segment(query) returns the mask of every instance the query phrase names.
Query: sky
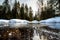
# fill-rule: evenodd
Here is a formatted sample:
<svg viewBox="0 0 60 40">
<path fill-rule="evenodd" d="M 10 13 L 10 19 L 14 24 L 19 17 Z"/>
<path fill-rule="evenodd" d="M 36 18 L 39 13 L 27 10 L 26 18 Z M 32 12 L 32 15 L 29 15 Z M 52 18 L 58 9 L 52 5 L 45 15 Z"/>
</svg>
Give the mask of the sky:
<svg viewBox="0 0 60 40">
<path fill-rule="evenodd" d="M 16 0 L 20 2 L 21 5 L 23 3 L 28 5 L 29 8 L 31 5 L 34 15 L 35 13 L 38 9 L 37 5 L 38 7 L 37 3 L 37 0 Z M 14 1 L 15 0 L 10 0 L 10 5 L 13 5 Z M 0 0 L 0 5 L 3 5 L 1 4 L 5 1 L 4 0 Z"/>
</svg>

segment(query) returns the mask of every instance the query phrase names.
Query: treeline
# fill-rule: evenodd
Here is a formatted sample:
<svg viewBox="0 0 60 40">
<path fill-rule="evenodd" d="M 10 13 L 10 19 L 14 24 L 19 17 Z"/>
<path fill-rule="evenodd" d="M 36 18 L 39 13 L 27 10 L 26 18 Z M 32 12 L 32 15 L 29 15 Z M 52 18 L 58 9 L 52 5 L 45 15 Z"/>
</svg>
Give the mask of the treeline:
<svg viewBox="0 0 60 40">
<path fill-rule="evenodd" d="M 60 0 L 47 0 L 47 6 L 44 5 L 43 0 L 40 0 L 43 2 L 41 2 L 41 6 L 45 6 L 41 8 L 40 5 L 40 4 L 38 4 L 41 9 L 40 21 L 41 20 L 42 20 L 54 17 L 59 16 L 60 16 Z M 39 2 L 40 2 L 40 1 L 39 0 Z"/>
<path fill-rule="evenodd" d="M 40 13 L 39 9 L 40 10 L 39 8 L 35 15 L 34 17 L 33 15 L 33 11 L 31 7 L 27 7 L 29 6 L 26 4 L 20 4 L 18 0 L 18 3 L 17 0 L 15 0 L 15 2 L 13 6 L 12 7 L 11 9 L 11 5 L 10 5 L 8 0 L 5 0 L 2 4 L 1 6 L 0 4 L 0 19 L 20 19 L 32 21 L 33 20 L 39 20 L 37 21 L 41 20 L 46 19 L 57 16 L 60 16 L 59 14 L 57 15 L 56 13 L 55 15 L 56 9 L 59 9 L 60 11 L 59 7 L 60 9 L 60 6 L 55 8 L 54 10 L 54 6 L 52 6 L 56 3 L 56 5 L 55 6 L 57 6 L 57 4 L 60 4 L 59 0 L 57 3 L 54 1 L 50 0 L 52 1 L 49 1 L 47 5 L 49 6 L 45 7 L 45 9 L 44 11 L 42 7 L 41 9 L 42 11 Z M 43 3 L 42 4 L 43 6 Z"/>
<path fill-rule="evenodd" d="M 0 19 L 22 19 L 31 21 L 34 20 L 33 13 L 33 12 L 32 8 L 27 6 L 27 3 L 26 5 L 22 4 L 20 4 L 18 0 L 18 3 L 17 0 L 15 0 L 15 2 L 12 8 L 11 7 L 8 0 L 5 0 L 1 6 L 0 4 Z"/>
</svg>

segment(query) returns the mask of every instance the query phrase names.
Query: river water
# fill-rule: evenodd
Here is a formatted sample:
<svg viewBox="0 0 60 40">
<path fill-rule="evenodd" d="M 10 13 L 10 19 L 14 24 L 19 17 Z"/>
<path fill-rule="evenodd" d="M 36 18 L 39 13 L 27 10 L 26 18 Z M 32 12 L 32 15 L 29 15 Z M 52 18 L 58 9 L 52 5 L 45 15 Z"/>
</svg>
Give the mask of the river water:
<svg viewBox="0 0 60 40">
<path fill-rule="evenodd" d="M 59 29 L 60 29 L 60 23 L 41 23 L 41 24 L 28 24 L 22 27 L 23 26 L 17 27 L 6 27 L 0 28 L 0 40 L 40 40 L 40 37 L 38 31 L 36 30 L 38 26 L 39 28 L 41 25 L 42 24 L 43 25 L 44 24 L 50 27 L 51 28 L 56 29 L 54 28 Z"/>
<path fill-rule="evenodd" d="M 53 23 L 42 23 L 40 24 L 44 24 L 51 28 L 55 29 L 59 29 L 60 31 L 60 23 L 56 23 L 52 22 Z"/>
<path fill-rule="evenodd" d="M 41 24 L 26 24 L 28 25 L 23 26 L 25 25 L 22 26 L 22 25 L 19 27 L 9 27 L 11 26 L 5 27 L 0 27 L 0 40 L 40 40 L 39 34 L 36 30 L 36 27 L 40 25 Z"/>
</svg>

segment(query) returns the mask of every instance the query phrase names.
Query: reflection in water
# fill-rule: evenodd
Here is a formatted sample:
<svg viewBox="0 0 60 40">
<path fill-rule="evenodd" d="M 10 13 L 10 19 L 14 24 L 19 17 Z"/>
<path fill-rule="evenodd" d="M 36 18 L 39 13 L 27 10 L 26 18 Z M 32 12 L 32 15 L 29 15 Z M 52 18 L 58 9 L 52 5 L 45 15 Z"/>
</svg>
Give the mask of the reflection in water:
<svg viewBox="0 0 60 40">
<path fill-rule="evenodd" d="M 49 22 L 46 22 L 46 23 L 41 23 L 41 24 L 45 24 L 46 26 L 43 27 L 40 27 L 41 30 L 41 32 L 40 32 L 44 37 L 47 37 L 47 40 L 60 40 L 60 23 L 51 23 L 51 22 L 50 23 Z M 41 32 L 42 32 L 42 33 Z M 45 40 L 45 39 L 44 40 Z"/>
<path fill-rule="evenodd" d="M 40 26 L 37 24 L 29 24 L 23 27 L 19 26 L 21 27 L 15 27 L 17 28 L 13 27 L 4 27 L 6 28 L 2 27 L 4 28 L 1 27 L 0 30 L 0 40 L 41 40 L 39 38 L 39 34 L 36 30 L 36 26 Z"/>
<path fill-rule="evenodd" d="M 36 28 L 42 26 L 39 24 L 28 24 L 28 25 L 21 27 L 22 26 L 18 27 L 15 28 L 15 27 L 10 28 L 12 27 L 8 28 L 10 27 L 6 28 L 0 28 L 0 40 L 41 40 L 39 36 L 40 35 L 36 29 L 38 29 Z M 44 24 L 48 25 L 48 27 L 56 29 L 60 29 L 59 25 L 60 27 L 60 23 L 42 23 L 40 24 Z M 40 27 L 39 29 L 41 30 Z M 41 33 L 40 30 L 39 32 Z M 48 31 L 48 30 L 47 29 L 47 31 Z M 46 34 L 46 33 L 45 32 L 45 34 Z M 49 35 L 50 35 L 50 34 L 49 33 Z M 48 35 L 47 34 L 47 36 L 48 36 Z"/>
<path fill-rule="evenodd" d="M 36 31 L 36 27 L 35 27 L 34 31 L 33 35 L 34 33 L 33 40 L 40 40 L 39 34 L 37 30 Z"/>
<path fill-rule="evenodd" d="M 40 24 L 44 24 L 48 25 L 48 27 L 55 29 L 60 29 L 60 23 L 42 23 Z"/>
</svg>

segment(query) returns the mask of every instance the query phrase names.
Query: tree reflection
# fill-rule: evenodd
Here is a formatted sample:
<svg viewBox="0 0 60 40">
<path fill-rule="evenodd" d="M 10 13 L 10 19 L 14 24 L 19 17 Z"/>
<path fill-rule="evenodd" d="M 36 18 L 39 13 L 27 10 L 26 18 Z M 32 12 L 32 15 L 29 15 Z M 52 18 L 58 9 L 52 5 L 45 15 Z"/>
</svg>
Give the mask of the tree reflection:
<svg viewBox="0 0 60 40">
<path fill-rule="evenodd" d="M 3 28 L 5 29 L 1 29 L 0 32 L 0 39 L 3 40 L 32 40 L 33 34 L 33 29 L 27 28 Z"/>
</svg>

